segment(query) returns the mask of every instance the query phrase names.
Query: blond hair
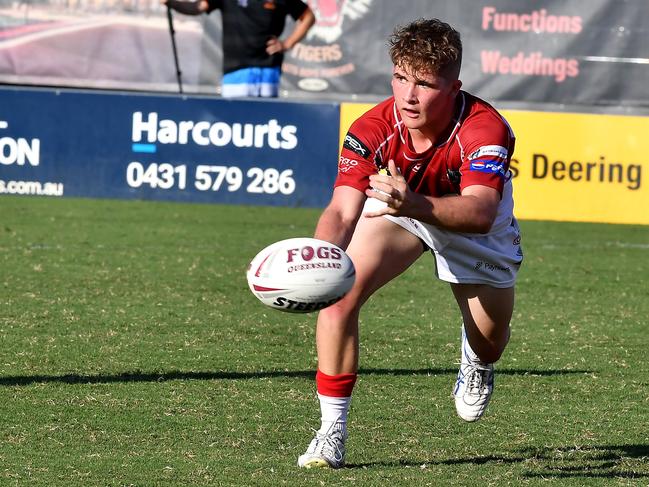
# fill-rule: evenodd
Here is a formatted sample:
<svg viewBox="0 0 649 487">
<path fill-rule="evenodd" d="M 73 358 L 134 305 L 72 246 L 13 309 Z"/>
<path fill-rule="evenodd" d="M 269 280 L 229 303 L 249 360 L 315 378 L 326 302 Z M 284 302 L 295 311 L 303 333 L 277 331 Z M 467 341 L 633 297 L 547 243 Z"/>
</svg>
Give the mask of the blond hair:
<svg viewBox="0 0 649 487">
<path fill-rule="evenodd" d="M 428 73 L 452 80 L 458 79 L 462 60 L 462 45 L 459 32 L 448 24 L 437 19 L 419 19 L 411 23 L 403 26 L 398 26 L 390 37 L 388 43 L 390 56 L 393 64 L 414 74 L 421 73 Z"/>
</svg>

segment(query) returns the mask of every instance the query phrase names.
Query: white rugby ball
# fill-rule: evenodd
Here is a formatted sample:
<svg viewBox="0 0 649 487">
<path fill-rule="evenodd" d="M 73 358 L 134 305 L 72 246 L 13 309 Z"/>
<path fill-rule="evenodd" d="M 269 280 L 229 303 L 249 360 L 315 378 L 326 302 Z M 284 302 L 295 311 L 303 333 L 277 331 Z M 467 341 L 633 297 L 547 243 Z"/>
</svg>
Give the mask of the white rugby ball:
<svg viewBox="0 0 649 487">
<path fill-rule="evenodd" d="M 291 238 L 274 243 L 260 251 L 252 260 L 247 271 L 247 280 L 251 291 L 262 303 L 272 308 L 286 312 L 305 313 L 316 311 L 328 307 L 343 298 L 351 288 L 355 279 L 355 271 L 353 263 L 343 249 L 326 241 L 312 238 Z"/>
</svg>

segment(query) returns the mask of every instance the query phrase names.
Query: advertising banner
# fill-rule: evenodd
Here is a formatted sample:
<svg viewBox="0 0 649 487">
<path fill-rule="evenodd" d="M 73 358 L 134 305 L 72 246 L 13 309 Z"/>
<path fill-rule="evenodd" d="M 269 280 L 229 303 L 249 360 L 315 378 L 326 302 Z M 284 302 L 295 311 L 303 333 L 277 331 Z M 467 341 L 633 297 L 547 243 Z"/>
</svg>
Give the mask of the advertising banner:
<svg viewBox="0 0 649 487">
<path fill-rule="evenodd" d="M 511 166 L 514 179 L 515 213 L 519 219 L 639 224 L 649 224 L 649 185 L 646 180 L 649 169 L 649 157 L 645 148 L 649 125 L 649 117 L 534 112 L 502 110 L 516 136 L 516 146 Z M 350 123 L 374 105 L 344 103 L 341 107 L 341 130 L 339 136 L 340 146 Z"/>
<path fill-rule="evenodd" d="M 304 42 L 291 51 L 285 61 L 286 83 L 292 90 L 384 95 L 390 94 L 391 65 L 387 53 L 387 41 L 395 26 L 420 18 L 437 17 L 451 24 L 461 33 L 464 49 L 462 77 L 466 88 L 489 100 L 522 102 L 649 107 L 649 93 L 643 80 L 649 79 L 649 2 L 641 0 L 616 1 L 604 0 L 547 0 L 543 2 L 512 0 L 460 0 L 453 2 L 438 0 L 409 1 L 405 9 L 403 3 L 377 0 L 353 0 L 330 2 L 314 0 L 310 2 L 319 20 Z"/>
<path fill-rule="evenodd" d="M 540 2 L 529 0 L 410 0 L 405 3 L 386 0 L 307 0 L 318 20 L 304 40 L 284 55 L 282 95 L 321 98 L 323 94 L 374 99 L 389 94 L 391 67 L 387 52 L 387 40 L 395 26 L 420 18 L 439 17 L 460 30 L 464 45 L 462 78 L 465 88 L 490 101 L 620 107 L 649 109 L 649 90 L 645 89 L 649 73 L 649 3 L 645 0 L 547 0 Z M 165 7 L 158 2 L 136 0 L 124 2 L 78 0 L 62 3 L 58 0 L 23 2 L 0 0 L 0 83 L 169 91 L 178 90 L 168 22 Z M 209 15 L 191 16 L 174 13 L 175 38 L 185 92 L 217 95 L 222 71 L 221 16 L 217 10 Z M 246 8 L 248 0 L 240 1 L 240 8 Z"/>
<path fill-rule="evenodd" d="M 649 224 L 649 185 L 646 179 L 649 172 L 649 157 L 646 150 L 646 136 L 649 132 L 649 117 L 503 111 L 517 136 L 516 147 L 511 167 L 514 175 L 516 214 L 524 219 L 641 224 Z"/>
<path fill-rule="evenodd" d="M 329 199 L 336 172 L 339 105 L 331 103 L 297 103 L 266 101 L 228 101 L 215 98 L 133 95 L 45 90 L 21 90 L 6 88 L 0 90 L 0 194 L 34 194 L 39 195 L 146 199 L 283 206 L 322 207 Z"/>
</svg>

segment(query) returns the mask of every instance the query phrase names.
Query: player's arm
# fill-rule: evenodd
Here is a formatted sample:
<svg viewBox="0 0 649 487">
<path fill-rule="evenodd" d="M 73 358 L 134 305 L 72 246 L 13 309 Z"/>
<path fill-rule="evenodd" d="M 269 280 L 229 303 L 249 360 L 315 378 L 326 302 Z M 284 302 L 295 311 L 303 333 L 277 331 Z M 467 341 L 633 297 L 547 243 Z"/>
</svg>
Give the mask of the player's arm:
<svg viewBox="0 0 649 487">
<path fill-rule="evenodd" d="M 209 7 L 209 4 L 207 0 L 188 1 L 180 0 L 161 0 L 161 3 L 178 12 L 187 15 L 199 15 L 208 11 Z"/>
<path fill-rule="evenodd" d="M 405 216 L 449 230 L 465 233 L 488 233 L 496 217 L 501 198 L 501 194 L 497 189 L 477 184 L 465 187 L 460 195 L 441 197 L 432 197 L 419 194 L 410 190 L 405 179 L 398 171 L 393 161 L 389 161 L 388 167 L 392 176 L 376 174 L 369 177 L 372 188 L 365 191 L 367 196 L 379 199 L 387 203 L 387 207 L 375 212 L 364 214 L 368 217 L 374 217 L 384 215 Z"/>
<path fill-rule="evenodd" d="M 334 191 L 330 202 L 320 217 L 315 233 L 315 237 L 334 243 L 346 250 L 351 239 L 357 223 L 363 211 L 364 204 L 367 198 L 365 192 L 370 184 L 370 176 L 377 173 L 377 166 L 375 162 L 376 146 L 385 139 L 385 133 L 392 127 L 381 127 L 382 119 L 378 117 L 371 117 L 365 114 L 352 124 L 345 137 L 338 162 L 338 172 L 334 186 Z"/>
<path fill-rule="evenodd" d="M 275 37 L 268 40 L 266 47 L 267 53 L 271 55 L 276 53 L 290 50 L 305 37 L 310 28 L 314 25 L 316 20 L 313 12 L 307 5 L 306 9 L 298 19 L 295 24 L 294 28 L 287 38 L 281 40 Z"/>
<path fill-rule="evenodd" d="M 339 186 L 334 189 L 331 201 L 320 216 L 314 235 L 315 238 L 321 239 L 335 244 L 344 249 L 346 249 L 350 241 L 357 222 L 361 214 L 366 197 L 363 192 L 349 186 Z"/>
</svg>

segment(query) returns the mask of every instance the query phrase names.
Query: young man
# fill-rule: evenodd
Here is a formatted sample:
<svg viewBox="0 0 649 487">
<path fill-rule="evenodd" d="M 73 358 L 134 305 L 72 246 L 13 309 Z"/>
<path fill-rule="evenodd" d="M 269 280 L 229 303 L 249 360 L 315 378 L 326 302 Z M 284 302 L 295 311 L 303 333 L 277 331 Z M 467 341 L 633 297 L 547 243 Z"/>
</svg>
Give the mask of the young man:
<svg viewBox="0 0 649 487">
<path fill-rule="evenodd" d="M 183 14 L 194 15 L 220 10 L 222 15 L 223 33 L 223 73 L 221 93 L 223 97 L 278 97 L 283 53 L 289 50 L 303 38 L 315 22 L 315 17 L 308 5 L 301 0 L 162 0 L 163 4 Z M 284 30 L 286 19 L 289 14 L 296 22 L 295 27 L 284 40 L 278 39 Z"/>
<path fill-rule="evenodd" d="M 361 307 L 375 291 L 407 269 L 425 251 L 430 250 L 435 259 L 437 277 L 449 283 L 463 319 L 460 369 L 453 391 L 457 413 L 465 421 L 476 421 L 483 415 L 493 390 L 494 363 L 499 359 L 509 340 L 516 274 L 522 260 L 518 225 L 513 215 L 511 174 L 508 169 L 514 146 L 514 136 L 506 121 L 487 103 L 461 90 L 459 77 L 462 49 L 459 33 L 442 21 L 421 19 L 396 30 L 390 39 L 390 53 L 393 64 L 392 97 L 377 105 L 353 123 L 345 139 L 332 198 L 319 220 L 314 236 L 345 248 L 356 267 L 356 284 L 344 299 L 318 314 L 316 340 L 318 359 L 316 382 L 323 423 L 305 453 L 298 458 L 299 467 L 343 467 L 347 434 L 347 414 L 358 368 L 359 350 L 358 318 Z"/>
</svg>

